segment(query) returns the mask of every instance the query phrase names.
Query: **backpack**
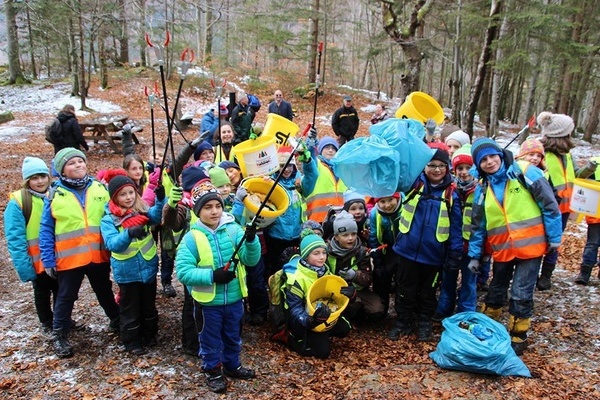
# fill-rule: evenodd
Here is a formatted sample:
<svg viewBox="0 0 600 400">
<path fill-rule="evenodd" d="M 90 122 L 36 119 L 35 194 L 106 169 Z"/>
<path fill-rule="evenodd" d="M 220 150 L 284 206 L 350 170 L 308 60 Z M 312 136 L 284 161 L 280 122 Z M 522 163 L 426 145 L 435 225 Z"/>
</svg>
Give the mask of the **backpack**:
<svg viewBox="0 0 600 400">
<path fill-rule="evenodd" d="M 62 134 L 62 124 L 58 118 L 54 118 L 52 122 L 45 127 L 45 140 L 52 144 L 57 144 Z"/>
<path fill-rule="evenodd" d="M 259 111 L 261 107 L 261 103 L 257 96 L 251 94 L 247 94 L 247 96 L 249 103 L 250 108 L 251 108 L 256 112 L 258 112 Z"/>
</svg>

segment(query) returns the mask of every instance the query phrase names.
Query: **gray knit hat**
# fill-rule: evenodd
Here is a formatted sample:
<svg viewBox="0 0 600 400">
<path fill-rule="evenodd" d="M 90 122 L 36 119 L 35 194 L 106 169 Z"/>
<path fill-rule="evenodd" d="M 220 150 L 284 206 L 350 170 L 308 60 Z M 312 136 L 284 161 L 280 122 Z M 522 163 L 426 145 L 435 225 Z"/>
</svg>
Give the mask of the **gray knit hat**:
<svg viewBox="0 0 600 400">
<path fill-rule="evenodd" d="M 551 138 L 557 138 L 569 136 L 574 131 L 574 121 L 570 116 L 563 114 L 555 114 L 545 111 L 538 115 L 537 122 L 541 127 L 541 132 L 543 136 Z"/>
<path fill-rule="evenodd" d="M 333 231 L 334 235 L 350 232 L 357 232 L 358 229 L 357 224 L 352 214 L 351 214 L 344 210 L 342 210 L 335 218 L 333 222 Z"/>
</svg>

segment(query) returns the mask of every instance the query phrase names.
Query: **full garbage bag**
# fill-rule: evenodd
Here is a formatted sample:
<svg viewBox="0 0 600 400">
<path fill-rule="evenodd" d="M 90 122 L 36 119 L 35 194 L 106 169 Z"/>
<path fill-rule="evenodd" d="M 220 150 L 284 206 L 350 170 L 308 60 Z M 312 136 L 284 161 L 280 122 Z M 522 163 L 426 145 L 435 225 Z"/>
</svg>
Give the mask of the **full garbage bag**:
<svg viewBox="0 0 600 400">
<path fill-rule="evenodd" d="M 392 118 L 372 126 L 370 130 L 370 136 L 357 138 L 343 145 L 331 161 L 336 175 L 349 187 L 362 194 L 377 197 L 389 196 L 397 191 L 403 192 L 408 190 L 429 161 L 435 151 L 429 148 L 423 141 L 425 130 L 422 122 L 416 120 Z"/>
<path fill-rule="evenodd" d="M 511 346 L 511 339 L 505 327 L 482 313 L 474 312 L 463 312 L 444 319 L 442 323 L 444 330 L 435 351 L 430 353 L 430 357 L 439 367 L 454 370 L 493 375 L 531 377 L 530 371 L 524 363 L 515 353 Z M 485 335 L 473 334 L 484 331 Z M 478 329 L 469 329 L 464 326 L 475 327 Z"/>
</svg>

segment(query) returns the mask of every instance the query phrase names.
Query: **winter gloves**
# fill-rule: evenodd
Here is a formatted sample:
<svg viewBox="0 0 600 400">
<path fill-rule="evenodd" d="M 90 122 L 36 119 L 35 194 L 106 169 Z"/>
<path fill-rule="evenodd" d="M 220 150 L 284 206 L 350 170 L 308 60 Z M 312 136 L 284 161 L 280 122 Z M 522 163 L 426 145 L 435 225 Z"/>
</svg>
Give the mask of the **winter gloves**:
<svg viewBox="0 0 600 400">
<path fill-rule="evenodd" d="M 147 233 L 144 225 L 137 225 L 127 229 L 130 238 L 135 239 L 140 239 L 144 237 Z"/>
<path fill-rule="evenodd" d="M 45 268 L 45 271 L 48 276 L 53 279 L 57 279 L 57 275 L 56 268 Z"/>
<path fill-rule="evenodd" d="M 314 314 L 308 318 L 308 325 L 310 329 L 312 329 L 323 323 L 327 321 L 331 314 L 329 307 L 325 303 L 320 303 L 315 310 Z"/>
<path fill-rule="evenodd" d="M 160 185 L 159 186 L 158 185 L 154 191 L 157 200 L 161 201 L 165 199 L 166 195 L 164 186 Z"/>
<path fill-rule="evenodd" d="M 246 231 L 246 238 L 247 242 L 253 242 L 256 237 L 256 232 L 257 228 L 255 224 L 251 223 L 247 223 L 246 226 L 245 233 Z"/>
<path fill-rule="evenodd" d="M 460 270 L 462 257 L 462 253 L 458 252 L 450 252 L 444 266 L 444 270 L 452 271 L 456 271 Z"/>
<path fill-rule="evenodd" d="M 241 202 L 243 202 L 247 195 L 247 190 L 244 186 L 240 185 L 237 190 L 235 196 L 235 200 L 237 200 Z"/>
<path fill-rule="evenodd" d="M 230 270 L 226 270 L 222 267 L 213 271 L 213 282 L 219 284 L 226 284 L 232 281 L 235 277 L 235 272 L 234 272 Z"/>
<path fill-rule="evenodd" d="M 352 285 L 348 286 L 345 286 L 340 289 L 340 294 L 341 294 L 349 298 L 351 302 L 355 300 L 357 294 L 356 287 Z"/>
<path fill-rule="evenodd" d="M 183 197 L 183 190 L 181 187 L 175 186 L 173 187 L 172 187 L 169 194 L 168 203 L 171 208 L 176 208 L 176 207 L 178 203 Z"/>
<path fill-rule="evenodd" d="M 347 269 L 344 269 L 339 271 L 339 275 L 347 282 L 351 282 L 356 276 L 356 270 L 355 270 L 351 268 Z"/>
<path fill-rule="evenodd" d="M 479 274 L 480 272 L 480 260 L 478 259 L 472 258 L 474 259 L 471 259 L 467 267 L 473 274 Z"/>
</svg>

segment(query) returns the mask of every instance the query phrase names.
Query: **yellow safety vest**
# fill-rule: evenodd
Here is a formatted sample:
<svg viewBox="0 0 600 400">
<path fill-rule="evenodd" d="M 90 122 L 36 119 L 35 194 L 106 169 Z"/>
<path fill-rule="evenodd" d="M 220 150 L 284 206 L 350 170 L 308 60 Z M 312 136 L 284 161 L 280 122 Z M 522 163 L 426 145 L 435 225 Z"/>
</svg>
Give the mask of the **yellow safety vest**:
<svg viewBox="0 0 600 400">
<path fill-rule="evenodd" d="M 561 213 L 570 213 L 570 202 L 575 176 L 574 168 L 572 158 L 570 153 L 565 155 L 566 165 L 564 165 L 561 157 L 551 152 L 547 152 L 545 158 L 548 171 L 549 179 L 556 190 L 560 199 L 559 204 L 559 209 Z"/>
<path fill-rule="evenodd" d="M 404 203 L 400 215 L 400 232 L 405 234 L 409 232 L 414 216 L 415 212 L 423 190 L 423 185 L 419 188 L 412 189 L 417 191 L 416 195 L 412 193 L 407 196 L 409 198 L 408 202 Z M 440 200 L 440 204 L 436 232 L 436 238 L 441 244 L 449 239 L 450 227 L 450 222 L 448 210 L 448 206 L 452 206 L 452 197 L 450 194 L 449 199 L 444 198 Z M 443 195 L 446 196 L 447 189 L 445 189 Z M 448 205 L 447 202 L 451 203 Z"/>
<path fill-rule="evenodd" d="M 462 235 L 463 239 L 468 241 L 470 238 L 472 227 L 472 209 L 474 197 L 474 191 L 467 196 L 464 204 L 462 218 L 463 225 L 462 226 Z"/>
<path fill-rule="evenodd" d="M 26 238 L 28 247 L 27 250 L 30 257 L 31 257 L 32 263 L 37 274 L 44 272 L 43 263 L 42 265 L 39 246 L 39 236 L 41 221 L 41 216 L 43 208 L 43 200 L 35 196 L 32 196 L 32 207 L 30 216 L 26 226 Z M 14 199 L 22 210 L 23 210 L 22 190 L 16 190 L 9 195 L 10 199 Z"/>
<path fill-rule="evenodd" d="M 306 212 L 307 218 L 315 221 L 321 223 L 326 219 L 327 213 L 332 206 L 343 206 L 344 202 L 343 197 L 343 193 L 348 189 L 341 179 L 337 179 L 329 168 L 321 161 L 317 159 L 317 171 L 318 177 L 312 192 L 306 198 Z"/>
<path fill-rule="evenodd" d="M 134 257 L 139 251 L 144 259 L 148 261 L 155 257 L 157 253 L 156 242 L 151 234 L 147 234 L 144 238 L 140 239 L 132 239 L 130 244 L 126 250 L 121 253 L 113 252 L 111 253 L 112 257 L 119 261 L 123 261 Z M 125 229 L 123 227 L 119 227 L 119 231 L 123 231 Z M 146 231 L 149 229 L 145 227 Z"/>
<path fill-rule="evenodd" d="M 331 273 L 331 274 L 335 274 L 337 260 L 335 256 L 329 255 L 328 258 L 327 262 L 328 268 Z M 356 265 L 356 258 L 357 257 L 353 256 L 350 261 L 351 269 L 356 271 L 360 268 Z M 353 286 L 355 286 L 357 290 L 362 290 L 364 287 L 354 282 L 352 282 Z"/>
</svg>

